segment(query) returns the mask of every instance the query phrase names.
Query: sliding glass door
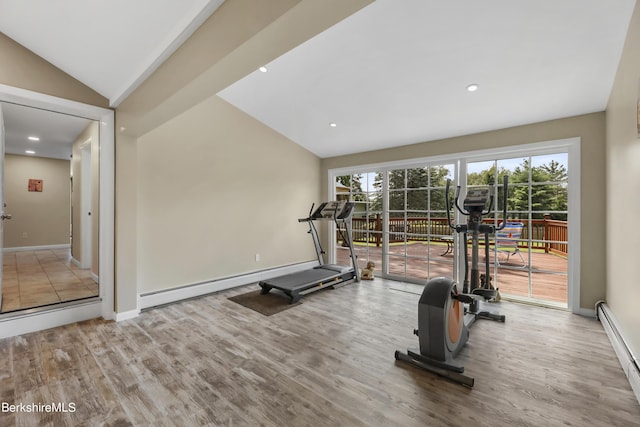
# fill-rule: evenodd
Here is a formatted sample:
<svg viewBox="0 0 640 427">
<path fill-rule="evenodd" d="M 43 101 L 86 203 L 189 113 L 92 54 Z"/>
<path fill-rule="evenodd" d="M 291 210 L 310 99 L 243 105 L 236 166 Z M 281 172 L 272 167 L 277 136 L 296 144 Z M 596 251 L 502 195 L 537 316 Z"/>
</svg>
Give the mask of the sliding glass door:
<svg viewBox="0 0 640 427">
<path fill-rule="evenodd" d="M 452 243 L 451 228 L 447 225 L 444 192 L 447 179 L 453 179 L 455 169 L 453 164 L 420 166 L 418 167 L 394 169 L 384 172 L 388 191 L 388 203 L 384 206 L 385 216 L 388 220 L 388 230 L 386 230 L 388 245 L 383 252 L 387 266 L 385 273 L 388 277 L 415 282 L 422 282 L 433 277 L 452 274 L 453 262 L 452 252 L 446 250 Z"/>
<path fill-rule="evenodd" d="M 473 153 L 437 160 L 423 159 L 350 171 L 346 169 L 332 175 L 333 193 L 338 199 L 347 199 L 357 203 L 353 221 L 353 236 L 360 269 L 372 260 L 376 265 L 376 274 L 385 278 L 424 284 L 429 278 L 447 276 L 462 282 L 465 273 L 463 240 L 447 224 L 444 192 L 447 179 L 452 179 L 451 199 L 456 185 L 460 185 L 461 200 L 470 188 L 490 186 L 496 200 L 492 212 L 482 220 L 499 226 L 502 221 L 502 176 L 509 175 L 507 228 L 489 239 L 490 272 L 493 282 L 503 297 L 562 307 L 579 307 L 579 286 L 572 282 L 569 271 L 579 272 L 579 258 L 569 251 L 580 240 L 576 225 L 570 225 L 570 218 L 579 225 L 579 139 L 571 139 Z M 336 262 L 349 264 L 348 252 L 336 233 Z M 480 271 L 484 273 L 484 243 L 480 243 Z M 450 210 L 455 223 L 464 223 L 468 219 Z M 571 198 L 574 207 L 572 216 L 569 211 Z"/>
<path fill-rule="evenodd" d="M 447 223 L 444 196 L 446 181 L 455 176 L 455 164 L 449 163 L 404 168 L 382 169 L 337 176 L 335 180 L 335 194 L 338 199 L 349 199 L 357 204 L 352 222 L 354 241 L 360 269 L 372 260 L 376 265 L 376 270 L 385 277 L 407 281 L 421 283 L 432 277 L 450 275 L 453 268 L 453 236 Z M 347 262 L 347 255 L 340 240 L 336 240 L 336 256 L 339 262 Z"/>
<path fill-rule="evenodd" d="M 377 272 L 382 264 L 382 242 L 383 238 L 382 229 L 383 220 L 381 204 L 382 196 L 382 188 L 376 185 L 376 172 L 364 172 L 337 176 L 334 181 L 336 200 L 348 200 L 356 203 L 352 220 L 352 238 L 354 242 L 354 247 L 360 269 L 365 268 L 369 261 L 375 262 Z M 336 260 L 339 264 L 348 265 L 350 261 L 348 248 L 344 243 L 340 235 L 336 232 Z"/>
<path fill-rule="evenodd" d="M 550 154 L 532 155 L 478 162 L 467 162 L 467 188 L 491 185 L 496 193 L 497 205 L 489 220 L 497 225 L 502 221 L 500 209 L 502 205 L 502 176 L 509 175 L 509 189 L 507 202 L 509 233 L 500 233 L 491 240 L 491 253 L 494 279 L 502 294 L 515 297 L 541 301 L 566 307 L 568 300 L 568 258 L 569 252 L 568 229 L 568 152 Z"/>
</svg>

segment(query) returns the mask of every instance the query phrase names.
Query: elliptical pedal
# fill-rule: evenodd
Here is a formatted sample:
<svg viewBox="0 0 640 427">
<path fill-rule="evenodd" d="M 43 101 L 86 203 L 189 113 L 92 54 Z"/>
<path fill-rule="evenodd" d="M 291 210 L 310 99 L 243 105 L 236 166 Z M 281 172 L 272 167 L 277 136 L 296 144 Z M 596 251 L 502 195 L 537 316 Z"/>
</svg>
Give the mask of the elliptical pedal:
<svg viewBox="0 0 640 427">
<path fill-rule="evenodd" d="M 438 375 L 458 383 L 469 388 L 473 387 L 475 382 L 474 378 L 461 373 L 441 368 L 431 364 L 425 363 L 421 360 L 396 350 L 395 355 L 395 359 L 408 363 L 414 366 L 434 373 Z"/>
</svg>

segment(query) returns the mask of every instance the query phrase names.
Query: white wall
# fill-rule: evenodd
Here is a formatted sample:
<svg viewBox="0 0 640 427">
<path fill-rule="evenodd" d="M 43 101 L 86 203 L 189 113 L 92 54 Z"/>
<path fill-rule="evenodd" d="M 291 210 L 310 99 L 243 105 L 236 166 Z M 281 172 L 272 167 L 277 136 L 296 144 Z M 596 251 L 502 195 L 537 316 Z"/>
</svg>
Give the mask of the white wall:
<svg viewBox="0 0 640 427">
<path fill-rule="evenodd" d="M 88 214 L 82 211 L 81 197 L 83 186 L 91 183 L 91 191 L 92 195 L 91 208 L 91 239 L 92 251 L 91 270 L 97 276 L 99 276 L 99 167 L 100 145 L 99 141 L 100 137 L 99 126 L 97 121 L 92 121 L 73 143 L 72 152 L 73 155 L 71 165 L 73 177 L 73 232 L 72 255 L 76 260 L 81 261 L 83 251 L 82 250 L 83 241 L 81 216 Z M 92 175 L 87 181 L 87 177 L 82 177 L 82 145 L 90 140 L 91 147 L 91 171 Z"/>
</svg>

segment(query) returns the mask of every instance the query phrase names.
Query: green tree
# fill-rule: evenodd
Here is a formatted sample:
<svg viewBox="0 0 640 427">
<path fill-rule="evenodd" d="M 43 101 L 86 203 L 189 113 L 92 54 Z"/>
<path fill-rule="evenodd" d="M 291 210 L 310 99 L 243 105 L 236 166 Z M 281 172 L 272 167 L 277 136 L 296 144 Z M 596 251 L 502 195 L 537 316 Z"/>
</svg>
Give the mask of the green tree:
<svg viewBox="0 0 640 427">
<path fill-rule="evenodd" d="M 555 161 L 539 166 L 531 166 L 528 159 L 523 159 L 522 163 L 514 169 L 509 179 L 510 183 L 508 206 L 508 211 L 530 211 L 543 213 L 554 211 L 566 211 L 568 198 L 567 189 L 567 172 L 566 167 Z M 552 218 L 566 220 L 566 213 L 551 213 Z M 527 214 L 523 212 L 510 215 L 514 217 L 520 217 Z M 532 200 L 529 206 L 529 194 Z"/>
<path fill-rule="evenodd" d="M 550 211 L 567 211 L 568 207 L 568 193 L 567 189 L 568 181 L 568 174 L 565 166 L 554 160 L 553 160 L 548 164 L 543 165 L 539 168 L 546 174 L 547 182 L 549 182 L 547 192 L 547 209 Z M 566 220 L 566 214 L 552 213 L 551 215 L 553 219 L 559 219 Z"/>
<path fill-rule="evenodd" d="M 496 175 L 496 167 L 495 163 L 490 168 L 479 172 L 474 172 L 467 175 L 467 185 L 470 186 L 482 185 L 487 186 L 495 185 Z M 508 174 L 508 171 L 501 167 L 499 170 L 499 176 L 501 177 L 506 174 Z"/>
<path fill-rule="evenodd" d="M 348 175 L 338 176 L 336 179 L 336 183 L 341 185 L 350 189 L 351 197 L 351 201 L 366 201 L 367 197 L 362 188 L 362 182 L 361 184 L 362 175 L 358 174 L 353 175 Z"/>
<path fill-rule="evenodd" d="M 444 166 L 392 170 L 388 172 L 389 188 L 389 210 L 402 211 L 406 209 L 427 211 L 431 208 L 433 210 L 445 210 L 444 190 L 441 189 L 446 185 L 446 181 L 450 171 Z M 376 211 L 382 210 L 382 191 L 383 175 L 380 171 L 375 177 L 373 185 L 377 191 L 372 199 L 371 210 Z M 433 191 L 434 187 L 441 188 Z M 429 208 L 429 199 L 432 203 Z"/>
</svg>

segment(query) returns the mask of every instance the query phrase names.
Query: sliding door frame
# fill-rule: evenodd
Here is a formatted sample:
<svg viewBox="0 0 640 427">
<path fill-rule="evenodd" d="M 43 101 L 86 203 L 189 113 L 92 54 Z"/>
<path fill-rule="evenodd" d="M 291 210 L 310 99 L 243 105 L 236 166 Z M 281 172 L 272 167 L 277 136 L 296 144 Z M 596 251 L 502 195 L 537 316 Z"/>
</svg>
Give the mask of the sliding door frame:
<svg viewBox="0 0 640 427">
<path fill-rule="evenodd" d="M 568 153 L 568 221 L 569 249 L 567 271 L 568 278 L 567 295 L 568 308 L 574 313 L 581 313 L 580 302 L 580 232 L 581 228 L 580 215 L 580 179 L 581 175 L 580 164 L 580 137 L 555 140 L 456 153 L 396 161 L 330 169 L 327 178 L 329 199 L 336 199 L 335 179 L 342 175 L 386 171 L 394 169 L 418 167 L 437 164 L 454 163 L 454 178 L 456 183 L 461 186 L 461 194 L 466 190 L 467 163 L 480 161 L 523 156 L 564 153 Z M 329 244 L 329 259 L 335 263 L 336 252 L 335 241 L 332 237 L 333 230 L 329 230 L 327 237 Z M 459 261 L 460 257 L 456 250 L 454 257 L 454 266 L 458 266 L 454 277 L 457 281 L 464 273 L 464 268 Z M 388 233 L 383 229 L 383 248 L 388 246 L 388 241 L 384 240 Z M 463 220 L 456 212 L 456 222 Z M 384 192 L 384 197 L 388 198 L 388 192 Z M 383 249 L 383 263 L 386 262 Z M 388 220 L 383 222 L 388 225 Z"/>
</svg>

